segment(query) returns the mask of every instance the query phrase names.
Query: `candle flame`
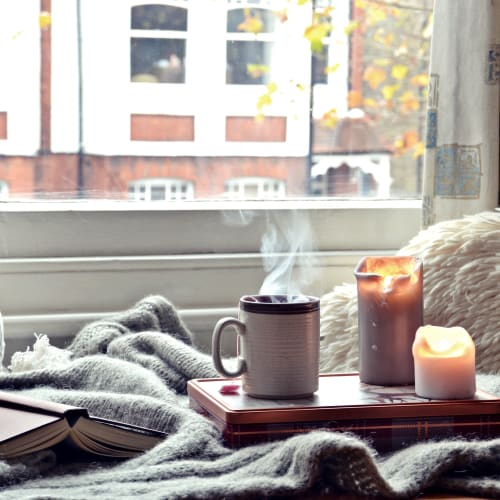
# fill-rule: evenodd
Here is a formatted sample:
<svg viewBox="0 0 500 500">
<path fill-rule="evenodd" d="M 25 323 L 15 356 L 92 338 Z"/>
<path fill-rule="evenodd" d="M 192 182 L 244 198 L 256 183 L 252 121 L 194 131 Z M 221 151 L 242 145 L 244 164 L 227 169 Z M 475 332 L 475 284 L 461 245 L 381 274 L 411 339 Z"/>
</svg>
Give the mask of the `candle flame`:
<svg viewBox="0 0 500 500">
<path fill-rule="evenodd" d="M 378 274 L 383 280 L 384 289 L 390 289 L 393 281 L 397 278 L 404 276 L 409 276 L 411 284 L 418 282 L 418 266 L 419 262 L 412 258 L 371 257 L 373 258 L 366 258 L 363 271 L 362 272 L 370 274 Z"/>
<path fill-rule="evenodd" d="M 394 278 L 393 276 L 385 276 L 383 282 L 384 288 L 390 288 L 391 286 L 391 284 Z"/>
</svg>

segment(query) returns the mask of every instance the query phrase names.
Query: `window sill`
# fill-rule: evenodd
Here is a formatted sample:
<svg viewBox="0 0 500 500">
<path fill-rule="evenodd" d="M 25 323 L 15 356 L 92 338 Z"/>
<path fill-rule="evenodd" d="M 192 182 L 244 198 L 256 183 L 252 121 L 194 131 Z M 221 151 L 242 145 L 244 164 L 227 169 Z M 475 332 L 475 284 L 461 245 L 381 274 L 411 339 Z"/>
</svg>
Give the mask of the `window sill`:
<svg viewBox="0 0 500 500">
<path fill-rule="evenodd" d="M 24 337 L 31 346 L 33 331 L 61 339 L 72 336 L 85 324 L 110 312 L 124 310 L 148 294 L 160 294 L 172 301 L 201 344 L 206 346 L 216 319 L 233 311 L 241 294 L 258 292 L 266 275 L 261 250 L 262 237 L 276 221 L 294 223 L 297 212 L 310 227 L 314 240 L 304 256 L 314 258 L 314 279 L 302 292 L 320 296 L 342 282 L 354 282 L 353 271 L 361 256 L 392 253 L 408 242 L 420 229 L 420 202 L 413 200 L 395 201 L 318 201 L 295 200 L 282 202 L 177 202 L 169 203 L 89 202 L 11 202 L 0 205 L 0 295 L 7 339 Z M 274 255 L 283 258 L 294 252 L 282 252 Z"/>
</svg>

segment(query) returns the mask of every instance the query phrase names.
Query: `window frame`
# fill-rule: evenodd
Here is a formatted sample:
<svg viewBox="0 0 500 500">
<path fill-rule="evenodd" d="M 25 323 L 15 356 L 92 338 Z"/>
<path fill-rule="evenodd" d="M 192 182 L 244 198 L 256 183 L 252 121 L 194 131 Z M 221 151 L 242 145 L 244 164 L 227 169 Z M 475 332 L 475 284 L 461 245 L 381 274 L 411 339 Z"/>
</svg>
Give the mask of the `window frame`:
<svg viewBox="0 0 500 500">
<path fill-rule="evenodd" d="M 110 313 L 125 309 L 148 294 L 162 294 L 175 305 L 201 348 L 209 348 L 211 331 L 217 318 L 235 313 L 238 299 L 243 294 L 257 292 L 266 275 L 260 250 L 263 235 L 275 217 L 288 218 L 298 211 L 309 218 L 315 242 L 306 255 L 314 259 L 315 280 L 304 291 L 320 296 L 343 282 L 354 282 L 353 270 L 362 256 L 394 253 L 420 230 L 421 200 L 310 200 L 281 201 L 189 201 L 160 204 L 153 202 L 10 202 L 1 204 L 0 260 L 1 300 L 7 341 L 14 339 L 32 344 L 32 332 L 45 333 L 57 343 L 62 344 L 88 322 Z"/>
</svg>

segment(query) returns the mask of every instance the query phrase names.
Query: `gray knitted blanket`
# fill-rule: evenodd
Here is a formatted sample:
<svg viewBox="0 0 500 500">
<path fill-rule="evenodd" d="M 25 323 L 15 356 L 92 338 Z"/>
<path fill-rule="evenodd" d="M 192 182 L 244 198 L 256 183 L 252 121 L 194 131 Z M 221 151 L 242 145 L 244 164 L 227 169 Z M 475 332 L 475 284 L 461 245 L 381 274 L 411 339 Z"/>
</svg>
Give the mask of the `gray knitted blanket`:
<svg viewBox="0 0 500 500">
<path fill-rule="evenodd" d="M 92 414 L 167 431 L 168 437 L 153 449 L 136 458 L 118 462 L 58 463 L 55 454 L 49 450 L 13 461 L 0 461 L 0 499 L 88 499 L 94 497 L 105 499 L 250 498 L 301 498 L 317 493 L 346 492 L 373 497 L 410 498 L 429 490 L 500 498 L 500 439 L 472 442 L 457 439 L 416 445 L 387 456 L 378 455 L 366 442 L 342 433 L 315 431 L 281 441 L 232 450 L 223 446 L 220 434 L 211 423 L 188 407 L 186 384 L 190 378 L 217 377 L 210 358 L 193 347 L 190 334 L 179 318 L 174 307 L 160 296 L 146 298 L 122 315 L 95 322 L 82 329 L 68 348 L 74 353 L 70 364 L 65 367 L 4 374 L 0 376 L 0 389 L 17 391 L 69 404 L 87 407 Z M 481 387 L 500 394 L 500 375 L 479 375 Z"/>
</svg>

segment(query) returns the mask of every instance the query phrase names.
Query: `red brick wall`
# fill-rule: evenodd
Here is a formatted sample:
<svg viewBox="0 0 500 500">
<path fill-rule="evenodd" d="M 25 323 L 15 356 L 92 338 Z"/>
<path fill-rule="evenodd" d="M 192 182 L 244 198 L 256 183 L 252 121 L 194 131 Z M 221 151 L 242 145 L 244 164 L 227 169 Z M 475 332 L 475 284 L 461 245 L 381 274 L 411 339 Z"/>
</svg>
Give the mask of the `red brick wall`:
<svg viewBox="0 0 500 500">
<path fill-rule="evenodd" d="M 361 29 L 354 29 L 350 38 L 350 55 L 349 68 L 350 72 L 349 85 L 349 90 L 359 92 L 362 96 L 363 86 L 363 38 L 364 34 Z M 356 0 L 351 0 L 352 21 L 359 21 L 360 26 L 363 26 L 364 18 L 363 9 L 358 6 Z"/>
<path fill-rule="evenodd" d="M 286 141 L 286 117 L 266 117 L 261 120 L 251 117 L 246 117 L 234 116 L 232 117 L 226 117 L 226 141 L 231 142 L 282 142 Z"/>
<path fill-rule="evenodd" d="M 43 151 L 50 151 L 51 147 L 51 25 L 44 27 L 41 31 L 41 52 L 40 93 L 41 115 L 40 149 Z M 41 0 L 40 5 L 40 10 L 44 12 L 51 12 L 51 0 Z"/>
<path fill-rule="evenodd" d="M 7 156 L 0 156 L 0 180 L 8 182 L 10 195 L 14 197 L 16 196 L 23 195 L 34 197 L 41 193 L 47 192 L 54 193 L 70 193 L 73 195 L 77 190 L 77 159 L 76 155 L 52 155 L 41 155 L 37 157 Z"/>
<path fill-rule="evenodd" d="M 194 117 L 190 116 L 154 115 L 142 114 L 133 114 L 130 118 L 130 138 L 134 141 L 194 141 Z"/>
<path fill-rule="evenodd" d="M 89 197 L 102 197 L 127 198 L 128 183 L 138 179 L 166 177 L 189 180 L 194 183 L 196 197 L 214 197 L 223 195 L 225 181 L 231 178 L 253 176 L 273 177 L 277 179 L 286 181 L 286 191 L 288 195 L 300 195 L 304 193 L 307 176 L 307 158 L 283 158 L 233 157 L 229 158 L 213 157 L 203 158 L 187 157 L 115 157 L 86 155 L 83 159 L 83 189 L 87 192 Z M 12 196 L 23 194 L 44 196 L 44 193 L 58 193 L 62 196 L 76 196 L 78 189 L 78 155 L 46 154 L 37 158 L 0 156 L 0 180 L 7 181 Z"/>
<path fill-rule="evenodd" d="M 0 112 L 0 140 L 3 139 L 7 139 L 7 113 L 5 112 Z"/>
<path fill-rule="evenodd" d="M 237 177 L 256 176 L 272 177 L 286 181 L 288 194 L 303 194 L 306 184 L 306 158 L 227 158 L 209 157 L 205 158 L 187 157 L 172 157 L 168 158 L 146 157 L 99 157 L 95 156 L 86 158 L 85 176 L 87 189 L 99 192 L 110 192 L 123 193 L 126 197 L 128 182 L 135 180 L 149 178 L 160 178 L 164 177 L 188 180 L 193 182 L 196 197 L 210 197 L 219 196 L 224 193 L 224 184 L 226 180 Z"/>
</svg>

